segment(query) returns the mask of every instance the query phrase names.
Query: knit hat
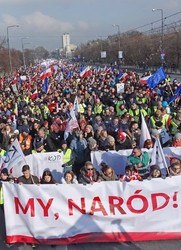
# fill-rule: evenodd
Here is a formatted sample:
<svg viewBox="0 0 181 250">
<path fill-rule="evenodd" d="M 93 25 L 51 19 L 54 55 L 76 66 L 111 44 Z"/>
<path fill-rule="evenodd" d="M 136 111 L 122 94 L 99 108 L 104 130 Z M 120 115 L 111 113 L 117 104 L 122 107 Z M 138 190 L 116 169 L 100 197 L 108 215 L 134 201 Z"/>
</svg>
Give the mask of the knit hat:
<svg viewBox="0 0 181 250">
<path fill-rule="evenodd" d="M 122 141 L 123 140 L 125 139 L 127 134 L 124 132 L 120 130 L 119 129 L 118 135 L 118 139 Z"/>
<path fill-rule="evenodd" d="M 43 142 L 41 141 L 36 141 L 35 146 L 36 149 L 41 147 L 42 145 L 43 147 Z"/>
<path fill-rule="evenodd" d="M 24 132 L 29 133 L 29 128 L 27 126 L 23 126 L 22 130 L 22 134 Z"/>
<path fill-rule="evenodd" d="M 89 149 L 90 148 L 91 148 L 97 144 L 97 142 L 94 138 L 90 137 L 88 140 Z"/>
<path fill-rule="evenodd" d="M 68 145 L 67 144 L 67 141 L 66 140 L 62 140 L 60 143 L 60 147 L 61 146 L 64 144 Z"/>
<path fill-rule="evenodd" d="M 108 135 L 107 139 L 108 143 L 113 142 L 115 142 L 114 136 L 113 138 L 111 135 Z"/>
<path fill-rule="evenodd" d="M 181 133 L 176 133 L 175 136 L 176 141 L 177 140 L 181 140 Z"/>
</svg>

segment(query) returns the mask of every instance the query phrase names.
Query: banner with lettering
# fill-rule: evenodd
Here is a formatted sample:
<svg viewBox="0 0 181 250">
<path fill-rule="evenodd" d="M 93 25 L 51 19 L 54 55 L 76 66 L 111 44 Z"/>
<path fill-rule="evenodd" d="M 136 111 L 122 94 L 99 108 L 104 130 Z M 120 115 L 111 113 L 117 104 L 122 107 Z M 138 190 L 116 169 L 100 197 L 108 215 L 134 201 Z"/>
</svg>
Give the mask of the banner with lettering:
<svg viewBox="0 0 181 250">
<path fill-rule="evenodd" d="M 23 185 L 8 183 L 3 183 L 6 233 L 6 239 L 8 244 L 20 242 L 24 242 L 38 244 L 67 244 L 87 242 L 115 242 L 172 239 L 181 238 L 181 176 L 171 178 L 146 180 L 142 182 L 136 181 L 128 182 L 113 181 L 115 182 L 104 182 L 86 185 L 78 184 Z"/>
<path fill-rule="evenodd" d="M 59 183 L 62 176 L 63 170 L 62 166 L 63 164 L 63 153 L 55 152 L 49 152 L 47 153 L 35 153 L 27 156 L 23 158 L 22 159 L 21 161 L 15 164 L 13 164 L 12 162 L 10 171 L 14 177 L 18 177 L 22 175 L 22 169 L 23 165 L 27 164 L 30 166 L 31 172 L 32 174 L 38 176 L 36 177 L 41 178 L 44 170 L 47 169 L 48 169 L 51 171 L 54 178 Z"/>
<path fill-rule="evenodd" d="M 132 152 L 131 148 L 127 150 L 111 151 L 105 152 L 107 151 L 95 151 L 91 152 L 91 161 L 98 171 L 100 171 L 100 163 L 103 162 L 107 163 L 109 165 L 114 168 L 115 172 L 119 175 L 124 175 L 126 165 L 128 164 L 128 156 L 130 156 Z M 167 156 L 167 155 L 181 159 L 181 147 L 165 147 L 167 148 L 163 148 L 164 155 Z M 150 162 L 153 149 L 148 150 L 145 148 L 143 148 L 142 151 L 147 151 L 150 157 Z M 170 165 L 169 162 L 169 158 L 166 157 L 167 162 L 168 166 Z"/>
</svg>

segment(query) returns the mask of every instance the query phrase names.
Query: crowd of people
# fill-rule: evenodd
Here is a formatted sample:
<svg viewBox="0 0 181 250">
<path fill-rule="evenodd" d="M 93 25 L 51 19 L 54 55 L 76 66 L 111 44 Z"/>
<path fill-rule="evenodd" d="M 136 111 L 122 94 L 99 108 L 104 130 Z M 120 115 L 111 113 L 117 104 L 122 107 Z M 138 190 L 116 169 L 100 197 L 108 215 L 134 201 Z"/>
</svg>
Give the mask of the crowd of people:
<svg viewBox="0 0 181 250">
<path fill-rule="evenodd" d="M 149 89 L 148 84 L 142 84 L 140 80 L 140 75 L 135 72 L 129 71 L 121 72 L 121 70 L 115 67 L 93 67 L 88 70 L 84 76 L 80 74 L 83 70 L 83 66 L 79 64 L 71 64 L 66 61 L 62 61 L 46 65 L 40 64 L 36 66 L 25 69 L 21 68 L 12 75 L 5 75 L 0 78 L 0 155 L 3 156 L 7 154 L 8 150 L 17 137 L 22 150 L 25 156 L 33 153 L 54 152 L 63 152 L 64 158 L 64 178 L 63 183 L 69 182 L 73 183 L 78 182 L 82 183 L 86 182 L 105 180 L 115 180 L 119 179 L 124 180 L 143 179 L 152 176 L 159 167 L 154 165 L 154 170 L 149 167 L 150 160 L 147 152 L 141 151 L 139 145 L 141 130 L 141 114 L 143 114 L 152 138 L 144 142 L 144 148 L 153 148 L 155 139 L 159 137 L 162 147 L 175 146 L 173 147 L 181 146 L 181 99 L 179 95 L 171 104 L 167 101 L 171 98 L 180 84 L 176 79 L 172 80 L 169 75 L 153 89 Z M 128 165 L 125 170 L 125 176 L 118 177 L 111 166 L 103 166 L 100 174 L 93 168 L 92 174 L 87 180 L 87 164 L 90 165 L 92 151 L 126 150 L 127 149 L 133 149 L 132 153 L 128 159 Z M 75 99 L 77 100 L 79 109 L 76 115 L 78 126 L 70 126 L 68 134 L 65 141 L 65 132 L 70 115 L 71 110 L 75 107 Z M 120 92 L 117 87 L 118 82 L 124 83 L 124 90 Z M 48 67 L 50 74 L 44 76 L 42 81 L 43 69 L 45 73 Z M 174 172 L 174 168 L 170 167 L 170 173 Z M 54 183 L 50 173 L 49 174 L 52 183 Z M 106 175 L 109 171 L 113 175 Z M 146 72 L 145 76 L 152 73 Z M 45 89 L 45 79 L 47 84 Z"/>
<path fill-rule="evenodd" d="M 95 182 L 112 181 L 128 182 L 130 181 L 157 178 L 164 178 L 171 176 L 181 175 L 181 159 L 172 155 L 168 155 L 170 163 L 167 169 L 167 176 L 163 175 L 159 165 L 150 165 L 151 160 L 146 149 L 153 148 L 156 139 L 159 138 L 162 147 L 181 147 L 181 99 L 178 95 L 173 102 L 168 102 L 180 85 L 176 79 L 172 80 L 169 75 L 153 89 L 149 89 L 148 85 L 140 81 L 141 75 L 131 71 L 122 72 L 116 67 L 89 67 L 87 72 L 83 65 L 70 63 L 66 61 L 55 62 L 50 61 L 26 69 L 22 68 L 15 71 L 13 75 L 5 75 L 0 77 L 0 156 L 5 157 L 16 138 L 25 156 L 32 154 L 57 151 L 63 153 L 63 176 L 59 181 L 55 180 L 50 170 L 46 165 L 41 179 L 31 173 L 30 166 L 26 164 L 22 168 L 22 176 L 15 178 L 1 165 L 0 182 L 15 182 L 21 185 L 26 184 L 91 184 Z M 91 161 L 91 153 L 96 151 L 123 150 L 132 149 L 132 153 L 128 158 L 124 174 L 120 176 L 115 172 L 114 168 L 105 162 L 100 162 L 100 171 L 97 170 Z M 152 138 L 145 140 L 143 150 L 139 146 L 141 131 L 141 115 L 143 115 Z M 69 124 L 72 109 L 76 115 L 77 123 Z M 0 188 L 0 205 L 3 209 L 3 192 Z M 120 82 L 125 84 L 121 92 L 117 86 Z M 152 72 L 147 72 L 142 76 L 148 76 Z"/>
</svg>

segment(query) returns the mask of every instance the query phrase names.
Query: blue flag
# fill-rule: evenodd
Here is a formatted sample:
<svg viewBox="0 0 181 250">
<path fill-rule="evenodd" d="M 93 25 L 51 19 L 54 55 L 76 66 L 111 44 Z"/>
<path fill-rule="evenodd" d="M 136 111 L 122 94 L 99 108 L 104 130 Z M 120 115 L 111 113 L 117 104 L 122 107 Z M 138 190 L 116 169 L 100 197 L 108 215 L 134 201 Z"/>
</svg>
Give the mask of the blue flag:
<svg viewBox="0 0 181 250">
<path fill-rule="evenodd" d="M 43 87 L 43 91 L 47 93 L 48 91 L 49 84 L 47 76 L 44 80 Z"/>
<path fill-rule="evenodd" d="M 177 89 L 172 97 L 167 101 L 168 103 L 169 104 L 170 104 L 174 101 L 179 97 L 180 94 L 181 96 L 181 84 Z"/>
<path fill-rule="evenodd" d="M 73 75 L 73 74 L 72 70 L 69 70 L 66 77 L 69 78 Z"/>
<path fill-rule="evenodd" d="M 111 83 L 109 84 L 112 86 L 114 86 L 116 83 L 116 77 L 115 75 Z"/>
<path fill-rule="evenodd" d="M 166 75 L 162 67 L 160 67 L 152 76 L 148 78 L 147 82 L 150 89 L 152 89 L 156 87 L 160 82 L 166 78 Z"/>
<path fill-rule="evenodd" d="M 119 72 L 120 73 L 116 75 L 116 83 L 118 83 L 120 81 L 121 77 L 123 74 L 120 68 Z"/>
</svg>

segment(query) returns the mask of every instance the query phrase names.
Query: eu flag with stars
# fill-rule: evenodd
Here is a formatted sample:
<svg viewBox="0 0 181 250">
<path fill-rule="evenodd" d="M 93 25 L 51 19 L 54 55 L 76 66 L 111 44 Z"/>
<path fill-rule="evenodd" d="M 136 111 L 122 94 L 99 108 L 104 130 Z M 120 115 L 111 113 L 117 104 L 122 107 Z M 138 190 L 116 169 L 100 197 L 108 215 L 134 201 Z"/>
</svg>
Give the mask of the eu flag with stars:
<svg viewBox="0 0 181 250">
<path fill-rule="evenodd" d="M 147 82 L 150 89 L 154 89 L 160 82 L 166 78 L 166 75 L 162 67 L 160 67 L 152 76 L 148 78 Z"/>
</svg>

